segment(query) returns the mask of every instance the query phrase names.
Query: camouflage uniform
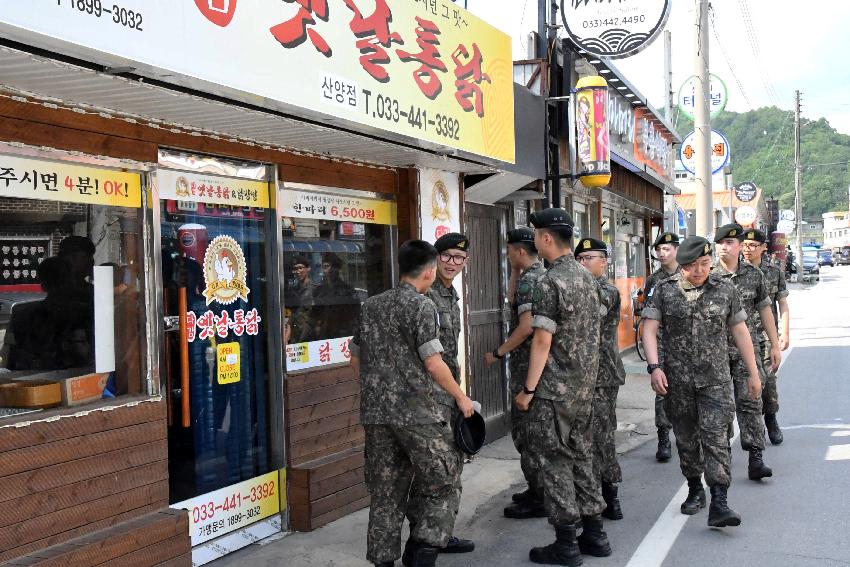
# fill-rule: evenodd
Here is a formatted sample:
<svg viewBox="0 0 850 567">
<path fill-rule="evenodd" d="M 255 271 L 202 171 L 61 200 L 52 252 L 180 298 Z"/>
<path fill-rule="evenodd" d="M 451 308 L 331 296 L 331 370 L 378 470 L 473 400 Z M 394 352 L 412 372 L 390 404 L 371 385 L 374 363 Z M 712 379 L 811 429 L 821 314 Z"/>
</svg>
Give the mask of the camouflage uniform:
<svg viewBox="0 0 850 567">
<path fill-rule="evenodd" d="M 625 382 L 625 370 L 620 356 L 618 340 L 621 300 L 619 290 L 605 278 L 596 279 L 600 292 L 600 312 L 602 316 L 600 327 L 599 366 L 593 397 L 593 464 L 594 476 L 604 483 L 618 483 L 622 481 L 621 469 L 617 459 L 615 441 L 615 432 L 617 427 L 616 404 L 619 389 Z"/>
<path fill-rule="evenodd" d="M 734 406 L 729 362 L 729 347 L 726 341 L 717 342 L 717 337 L 726 335 L 730 326 L 746 320 L 739 295 L 734 285 L 711 275 L 701 288 L 695 288 L 679 273 L 662 282 L 655 290 L 652 304 L 643 311 L 644 318 L 658 320 L 664 328 L 663 336 L 665 356 L 663 368 L 668 381 L 665 409 L 673 425 L 682 473 L 688 478 L 699 477 L 704 473 L 709 486 L 729 486 L 731 458 L 728 430 L 734 418 Z"/>
<path fill-rule="evenodd" d="M 761 337 L 763 356 L 763 366 L 765 374 L 764 388 L 762 392 L 763 414 L 778 414 L 779 405 L 776 373 L 771 370 L 772 363 L 770 359 L 769 340 L 767 333 L 763 331 Z M 772 304 L 772 309 L 777 327 L 779 322 L 778 305 L 778 300 L 787 297 L 789 293 L 785 279 L 785 275 L 779 266 L 763 258 L 760 267 L 765 277 L 768 294 Z M 761 318 L 758 322 L 761 326 Z"/>
<path fill-rule="evenodd" d="M 680 272 L 681 268 L 677 266 L 676 270 L 672 275 L 662 268 L 658 269 L 647 278 L 644 285 L 644 289 L 645 305 L 649 305 L 651 301 L 655 287 L 664 280 Z M 655 400 L 655 425 L 657 429 L 665 429 L 669 430 L 672 426 L 664 410 L 664 397 L 656 393 Z M 662 331 L 660 327 L 657 336 L 659 363 L 663 364 L 664 357 L 663 348 Z"/>
<path fill-rule="evenodd" d="M 420 488 L 420 516 L 411 534 L 412 538 L 440 548 L 445 545 L 453 529 L 457 508 L 455 484 L 460 475 L 460 463 L 451 432 L 443 418 L 442 411 L 436 399 L 433 379 L 422 363 L 425 359 L 444 350 L 438 338 L 437 314 L 433 304 L 410 285 L 402 282 L 398 287 L 368 299 L 363 305 L 351 344 L 352 354 L 360 358 L 361 420 L 365 430 L 365 477 L 371 500 L 367 545 L 367 559 L 376 563 L 392 561 L 400 557 L 401 530 L 412 480 L 415 475 Z"/>
<path fill-rule="evenodd" d="M 547 361 L 528 412 L 528 449 L 539 466 L 538 481 L 543 490 L 544 502 L 550 523 L 557 525 L 574 523 L 582 516 L 596 516 L 605 508 L 598 479 L 593 475 L 592 458 L 592 402 L 599 361 L 599 291 L 593 276 L 577 263 L 571 253 L 556 259 L 550 268 L 535 284 L 532 307 L 532 326 L 552 333 L 552 341 Z"/>
<path fill-rule="evenodd" d="M 443 347 L 442 358 L 451 371 L 453 377 L 459 386 L 461 379 L 458 359 L 461 322 L 459 298 L 454 286 L 446 287 L 438 278 L 426 294 L 436 307 L 439 325 L 439 340 Z M 451 427 L 459 411 L 454 399 L 434 382 L 435 397 L 440 407 L 442 420 Z M 420 484 L 419 478 L 415 476 L 412 487 L 406 515 L 411 525 L 416 526 L 422 513 L 422 500 L 423 488 Z M 463 453 L 452 442 L 451 446 L 456 453 L 459 464 L 459 471 L 454 486 L 455 515 L 459 504 L 462 491 L 461 476 L 464 459 Z"/>
<path fill-rule="evenodd" d="M 512 402 L 511 407 L 511 433 L 514 444 L 521 457 L 520 461 L 522 471 L 530 489 L 540 497 L 540 488 L 537 482 L 537 467 L 532 460 L 532 454 L 525 449 L 528 443 L 526 412 L 520 412 Z M 545 271 L 542 262 L 538 261 L 531 265 L 519 278 L 513 305 L 511 331 L 515 330 L 519 324 L 519 319 L 522 314 L 532 309 L 532 296 L 535 282 Z M 510 352 L 509 363 L 511 379 L 510 383 L 511 401 L 523 388 L 528 372 L 532 336 Z"/>
<path fill-rule="evenodd" d="M 747 316 L 746 323 L 751 336 L 760 380 L 764 384 L 764 370 L 762 360 L 761 342 L 762 330 L 759 309 L 770 305 L 766 282 L 761 270 L 744 260 L 740 260 L 737 271 L 732 274 L 718 261 L 712 269 L 712 275 L 731 281 L 738 290 L 741 300 L 741 304 Z M 740 428 L 741 447 L 745 450 L 755 449 L 764 450 L 765 440 L 761 398 L 753 400 L 749 397 L 748 382 L 749 373 L 745 363 L 736 346 L 732 335 L 728 332 L 727 337 L 729 360 L 733 383 L 738 423 Z"/>
</svg>

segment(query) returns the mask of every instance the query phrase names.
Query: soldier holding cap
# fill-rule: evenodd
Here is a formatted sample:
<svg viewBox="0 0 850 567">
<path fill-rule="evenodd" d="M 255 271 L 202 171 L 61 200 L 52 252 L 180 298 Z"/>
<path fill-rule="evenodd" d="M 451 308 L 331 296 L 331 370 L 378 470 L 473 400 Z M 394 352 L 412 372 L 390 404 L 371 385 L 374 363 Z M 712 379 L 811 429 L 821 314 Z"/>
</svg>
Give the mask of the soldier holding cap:
<svg viewBox="0 0 850 567">
<path fill-rule="evenodd" d="M 461 463 L 451 432 L 436 397 L 436 390 L 444 391 L 464 416 L 473 415 L 472 402 L 458 386 L 443 359 L 436 310 L 433 303 L 424 296 L 436 277 L 437 250 L 430 244 L 416 239 L 403 244 L 399 251 L 400 285 L 366 300 L 362 306 L 351 343 L 351 363 L 361 382 L 361 419 L 365 432 L 365 477 L 371 500 L 367 541 L 367 559 L 380 567 L 390 567 L 400 555 L 401 530 L 413 475 L 419 481 L 420 515 L 411 532 L 405 551 L 405 566 L 434 566 L 439 548 L 447 544 L 452 532 L 457 510 L 455 483 L 460 476 Z"/>
<path fill-rule="evenodd" d="M 535 245 L 539 254 L 552 265 L 536 282 L 532 295 L 532 327 L 534 331 L 528 372 L 522 391 L 515 396 L 515 404 L 520 411 L 528 411 L 528 447 L 539 466 L 539 477 L 549 521 L 555 528 L 557 541 L 547 546 L 530 549 L 531 562 L 561 565 L 581 565 L 581 553 L 603 556 L 610 555 L 611 549 L 599 515 L 605 507 L 592 467 L 592 401 L 599 360 L 599 299 L 598 288 L 592 276 L 578 265 L 572 254 L 573 221 L 563 209 L 551 208 L 530 215 L 530 222 L 535 228 Z M 576 539 L 576 522 L 583 521 L 583 533 Z"/>
<path fill-rule="evenodd" d="M 645 282 L 643 292 L 645 304 L 649 304 L 655 287 L 662 281 L 680 272 L 679 265 L 676 260 L 676 254 L 680 241 L 679 236 L 671 232 L 662 232 L 655 240 L 653 248 L 661 266 L 648 277 Z M 656 458 L 659 462 L 668 462 L 672 455 L 672 450 L 669 436 L 671 425 L 664 411 L 663 397 L 656 394 L 655 403 L 655 423 L 657 430 L 658 443 Z M 663 363 L 664 353 L 660 334 L 657 341 L 659 346 L 659 358 Z M 664 332 L 660 328 L 659 333 Z"/>
<path fill-rule="evenodd" d="M 613 520 L 623 519 L 618 493 L 618 485 L 622 480 L 622 472 L 616 456 L 615 433 L 617 428 L 616 405 L 619 389 L 625 382 L 626 373 L 620 356 L 618 341 L 618 328 L 620 320 L 621 299 L 619 290 L 606 277 L 608 269 L 608 250 L 605 242 L 592 238 L 583 238 L 576 245 L 576 258 L 595 278 L 600 291 L 601 313 L 599 364 L 593 398 L 593 473 L 601 482 L 601 493 L 606 505 L 601 516 Z"/>
<path fill-rule="evenodd" d="M 765 370 L 762 366 L 761 340 L 762 328 L 766 330 L 771 341 L 770 358 L 772 371 L 778 368 L 781 358 L 776 325 L 771 308 L 771 303 L 765 279 L 760 269 L 740 259 L 741 243 L 744 237 L 744 229 L 739 225 L 733 223 L 718 227 L 714 238 L 718 248 L 718 258 L 712 270 L 713 274 L 731 281 L 738 290 L 747 316 L 746 321 L 751 337 L 762 381 Z M 752 481 L 772 476 L 772 470 L 763 462 L 763 451 L 765 447 L 761 397 L 753 401 L 747 394 L 747 370 L 740 352 L 733 348 L 732 339 L 728 336 L 730 361 L 742 449 L 749 452 L 748 476 Z"/>
<path fill-rule="evenodd" d="M 439 338 L 444 350 L 442 354 L 443 360 L 449 368 L 457 385 L 461 383 L 460 367 L 458 361 L 461 320 L 458 294 L 453 285 L 454 279 L 462 273 L 469 256 L 469 240 L 465 235 L 458 233 L 448 233 L 438 238 L 434 245 L 438 253 L 437 264 L 437 276 L 426 295 L 435 304 L 439 319 Z M 422 513 L 421 495 L 424 491 L 419 481 L 415 477 L 406 515 L 413 531 Z M 443 410 L 443 418 L 446 423 L 454 424 L 457 413 L 457 407 L 452 398 L 445 392 L 438 389 L 436 393 L 437 399 Z M 444 547 L 440 549 L 440 553 L 465 553 L 473 551 L 475 546 L 472 541 L 451 536 Z M 456 494 L 455 503 L 455 514 L 459 505 L 462 489 L 460 474 L 455 483 Z M 457 448 L 462 471 L 464 456 Z"/>
<path fill-rule="evenodd" d="M 789 346 L 789 308 L 787 298 L 789 294 L 783 270 L 765 257 L 767 249 L 767 237 L 762 231 L 755 229 L 747 229 L 744 235 L 743 252 L 745 259 L 756 267 L 761 269 L 766 281 L 774 318 L 779 327 L 779 341 L 781 350 L 786 350 Z M 779 408 L 777 381 L 777 375 L 771 364 L 769 351 L 766 347 L 769 339 L 766 331 L 762 328 L 761 345 L 763 353 L 762 365 L 766 375 L 762 396 L 764 420 L 769 439 L 774 446 L 783 442 L 783 435 L 776 418 Z"/>
<path fill-rule="evenodd" d="M 518 228 L 507 232 L 507 255 L 512 268 L 508 289 L 512 309 L 511 333 L 504 343 L 485 355 L 485 363 L 488 367 L 509 354 L 510 373 L 511 377 L 510 389 L 512 397 L 521 392 L 528 370 L 532 333 L 532 294 L 536 281 L 545 271 L 534 243 L 534 231 L 529 228 Z M 511 432 L 515 447 L 520 455 L 521 468 L 528 486 L 526 490 L 513 496 L 514 502 L 503 511 L 507 518 L 520 519 L 546 516 L 541 488 L 537 479 L 538 471 L 531 454 L 527 449 L 526 413 L 511 405 Z"/>
<path fill-rule="evenodd" d="M 682 242 L 676 254 L 682 272 L 663 281 L 656 287 L 651 304 L 644 309 L 643 339 L 653 391 L 665 397 L 665 409 L 674 429 L 681 470 L 688 481 L 689 493 L 681 508 L 682 514 L 693 515 L 705 506 L 706 498 L 701 479 L 704 473 L 712 495 L 707 525 L 715 527 L 738 526 L 741 517 L 727 506 L 727 493 L 730 482 L 731 450 L 727 433 L 735 416 L 728 351 L 737 346 L 748 372 L 747 391 L 751 399 L 759 399 L 761 387 L 752 341 L 745 323 L 746 317 L 737 289 L 732 283 L 711 273 L 712 245 L 703 237 L 691 236 Z M 664 362 L 659 364 L 657 341 L 658 326 L 663 326 Z M 734 338 L 734 346 L 730 346 L 725 339 L 718 342 L 717 337 L 728 333 Z"/>
</svg>

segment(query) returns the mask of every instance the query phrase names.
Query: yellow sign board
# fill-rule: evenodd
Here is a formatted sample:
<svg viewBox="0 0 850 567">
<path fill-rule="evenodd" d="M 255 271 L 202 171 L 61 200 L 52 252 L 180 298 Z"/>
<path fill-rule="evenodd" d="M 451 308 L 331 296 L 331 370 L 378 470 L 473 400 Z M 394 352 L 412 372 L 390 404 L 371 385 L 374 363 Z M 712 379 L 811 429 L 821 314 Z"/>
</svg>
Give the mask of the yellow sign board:
<svg viewBox="0 0 850 567">
<path fill-rule="evenodd" d="M 218 384 L 230 384 L 239 382 L 241 378 L 240 353 L 240 344 L 236 342 L 217 344 L 217 354 Z"/>
<path fill-rule="evenodd" d="M 281 215 L 285 217 L 320 219 L 349 222 L 372 224 L 395 225 L 397 222 L 396 201 L 363 198 L 307 191 L 284 189 L 280 192 L 280 203 Z"/>
<path fill-rule="evenodd" d="M 170 506 L 175 509 L 185 509 L 189 512 L 191 544 L 195 546 L 279 513 L 287 503 L 282 493 L 286 490 L 278 470 L 265 474 Z"/>
<path fill-rule="evenodd" d="M 157 180 L 160 198 L 164 199 L 196 203 L 226 205 L 237 207 L 269 208 L 269 182 L 261 181 L 166 169 L 157 169 Z"/>
<path fill-rule="evenodd" d="M 0 155 L 0 197 L 7 197 L 58 201 L 94 205 L 117 206 L 135 208 L 141 208 L 141 174 L 62 161 L 45 160 L 20 156 Z"/>
</svg>

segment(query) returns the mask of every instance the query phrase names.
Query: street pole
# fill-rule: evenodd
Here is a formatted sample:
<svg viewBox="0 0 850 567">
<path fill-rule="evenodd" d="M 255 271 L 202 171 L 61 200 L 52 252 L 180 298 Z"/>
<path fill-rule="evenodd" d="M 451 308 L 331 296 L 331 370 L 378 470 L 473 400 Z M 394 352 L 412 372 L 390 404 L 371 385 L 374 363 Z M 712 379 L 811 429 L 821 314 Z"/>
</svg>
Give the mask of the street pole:
<svg viewBox="0 0 850 567">
<path fill-rule="evenodd" d="M 696 180 L 697 184 L 696 203 L 696 234 L 710 238 L 713 232 L 714 224 L 711 161 L 711 132 L 709 102 L 709 67 L 708 0 L 697 0 L 695 40 L 695 72 L 698 88 L 696 95 L 694 117 L 696 162 Z"/>
<path fill-rule="evenodd" d="M 801 272 L 797 277 L 802 278 L 803 263 L 802 248 L 802 210 L 801 177 L 801 151 L 800 147 L 801 133 L 801 94 L 798 89 L 795 93 L 795 121 L 794 144 L 795 166 L 795 206 L 796 228 L 796 242 L 795 251 L 797 260 Z"/>
<path fill-rule="evenodd" d="M 672 33 L 668 30 L 663 31 L 664 51 L 664 73 L 665 95 L 664 115 L 667 120 L 672 123 L 673 119 L 673 109 L 674 99 L 672 77 Z M 665 195 L 664 198 L 667 210 L 665 216 L 665 221 L 669 218 L 670 224 L 663 227 L 663 230 L 670 231 L 678 233 L 678 221 L 675 200 L 670 196 Z"/>
</svg>

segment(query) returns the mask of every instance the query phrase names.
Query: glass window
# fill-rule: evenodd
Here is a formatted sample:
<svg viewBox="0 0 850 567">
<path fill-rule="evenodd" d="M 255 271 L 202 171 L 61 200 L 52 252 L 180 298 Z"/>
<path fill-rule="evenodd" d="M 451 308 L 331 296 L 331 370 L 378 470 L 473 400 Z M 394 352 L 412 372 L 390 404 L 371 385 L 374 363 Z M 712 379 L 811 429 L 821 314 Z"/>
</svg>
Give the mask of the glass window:
<svg viewBox="0 0 850 567">
<path fill-rule="evenodd" d="M 392 262 L 396 237 L 395 203 L 376 194 L 340 189 L 332 190 L 294 184 L 283 190 L 283 234 L 285 281 L 285 306 L 287 345 L 287 371 L 292 372 L 326 365 L 349 362 L 350 357 L 348 347 L 362 302 L 368 297 L 389 289 L 393 283 Z"/>
<path fill-rule="evenodd" d="M 146 392 L 144 386 L 143 342 L 145 318 L 141 191 L 141 175 L 86 165 L 16 156 L 0 156 L 0 171 L 6 172 L 8 181 L 0 185 L 0 385 L 0 418 L 57 406 L 83 406 L 99 400 Z"/>
</svg>

